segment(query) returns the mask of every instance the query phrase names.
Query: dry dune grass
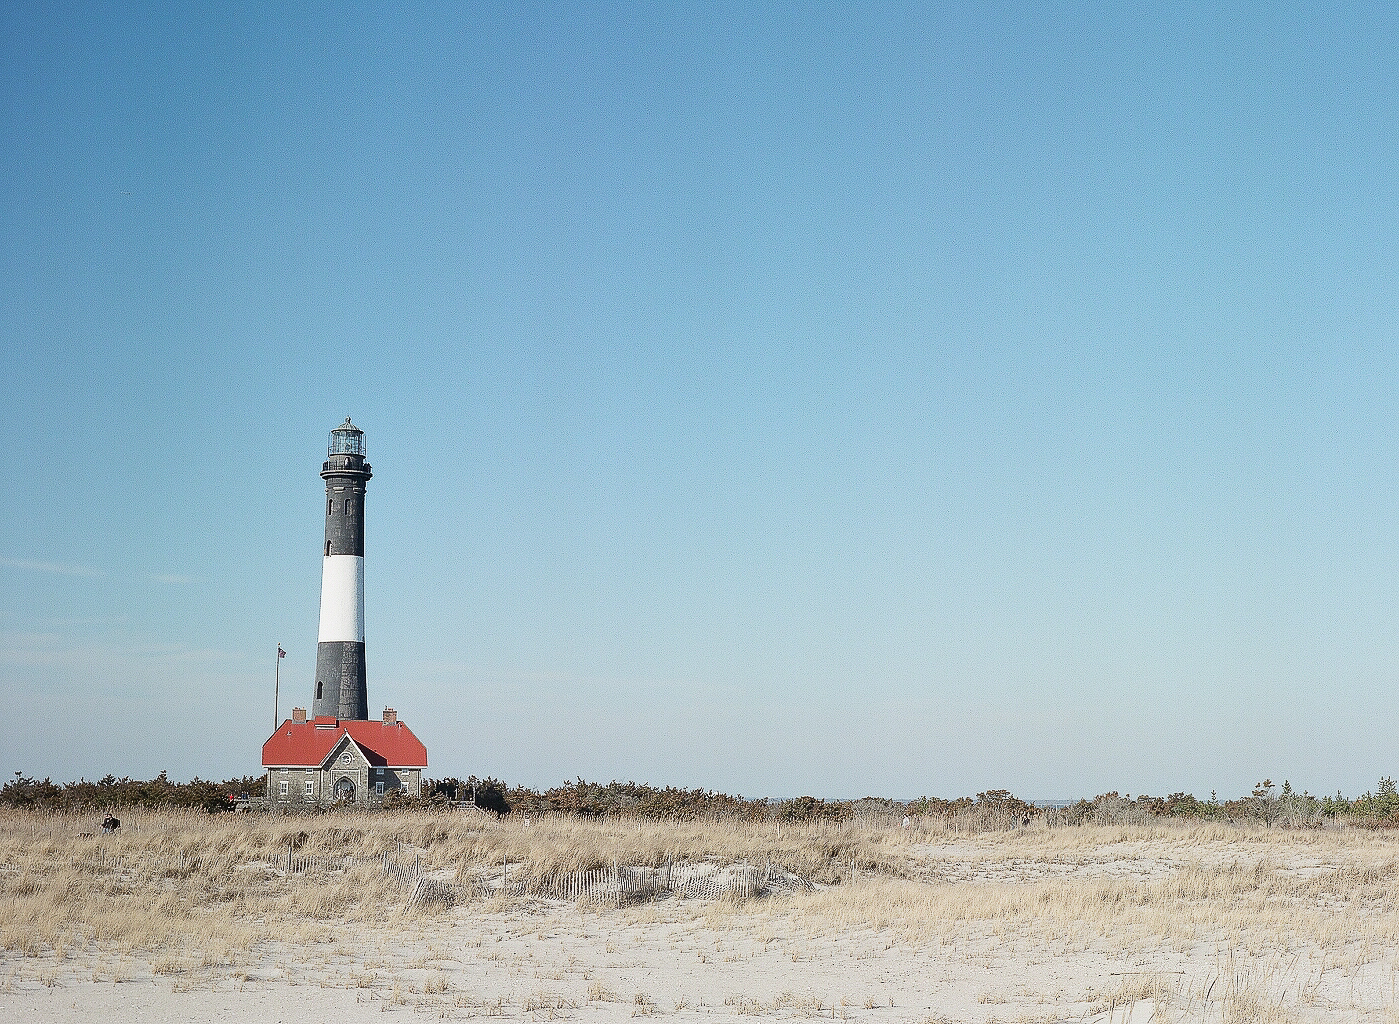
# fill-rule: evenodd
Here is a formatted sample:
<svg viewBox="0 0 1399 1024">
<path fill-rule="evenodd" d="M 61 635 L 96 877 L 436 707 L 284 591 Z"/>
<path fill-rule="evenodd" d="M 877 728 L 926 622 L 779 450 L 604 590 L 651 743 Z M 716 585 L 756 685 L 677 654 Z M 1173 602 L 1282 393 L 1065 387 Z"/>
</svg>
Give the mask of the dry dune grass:
<svg viewBox="0 0 1399 1024">
<path fill-rule="evenodd" d="M 92 834 L 91 818 L 13 813 L 0 816 L 0 948 L 30 956 L 51 953 L 61 960 L 86 949 L 156 955 L 157 974 L 162 963 L 206 965 L 231 962 L 260 941 L 313 942 L 327 938 L 326 921 L 385 918 L 402 895 L 399 886 L 375 864 L 359 864 L 342 871 L 290 875 L 284 870 L 287 848 L 346 853 L 346 841 L 373 841 L 374 836 L 348 833 L 338 824 L 308 830 L 295 820 L 219 817 L 179 812 L 128 816 L 127 827 L 113 835 Z M 393 848 L 393 840 L 385 840 L 376 849 Z"/>
<path fill-rule="evenodd" d="M 914 837 L 897 829 L 848 823 L 774 824 L 737 821 L 688 821 L 606 820 L 551 816 L 533 819 L 528 826 L 518 821 L 485 824 L 463 831 L 446 823 L 438 824 L 436 834 L 427 829 L 419 837 L 424 846 L 446 843 L 445 857 L 468 869 L 478 864 L 500 863 L 503 858 L 532 872 L 580 871 L 620 864 L 657 867 L 669 861 L 714 861 L 768 864 L 820 881 L 838 881 L 852 862 L 860 869 L 899 874 L 909 869 Z"/>
<path fill-rule="evenodd" d="M 949 941 L 969 923 L 1028 930 L 1045 939 L 1060 940 L 1086 935 L 1180 943 L 1216 942 L 1247 949 L 1290 948 L 1311 944 L 1326 949 L 1361 941 L 1378 949 L 1399 948 L 1399 861 L 1391 859 L 1372 867 L 1345 866 L 1311 875 L 1294 874 L 1262 862 L 1211 867 L 1191 865 L 1155 882 L 1111 877 L 1067 878 L 1015 883 L 953 884 L 927 883 L 900 878 L 874 877 L 856 884 L 791 895 L 780 912 L 797 919 L 814 918 L 840 928 L 890 929 L 914 944 Z"/>
<path fill-rule="evenodd" d="M 1123 945 L 1145 942 L 1185 949 L 1201 943 L 1256 952 L 1308 948 L 1352 951 L 1351 960 L 1377 957 L 1399 947 L 1399 843 L 1390 833 L 1367 830 L 1283 831 L 1213 824 L 1080 827 L 985 834 L 950 843 L 938 835 L 910 836 L 908 848 L 898 847 L 902 871 L 864 874 L 857 883 L 792 894 L 771 912 L 826 928 L 889 930 L 915 945 L 948 943 L 972 924 L 1046 943 L 1108 938 Z"/>
<path fill-rule="evenodd" d="M 90 816 L 7 813 L 0 815 L 0 898 L 7 907 L 0 919 L 0 948 L 30 956 L 52 953 L 62 959 L 91 945 L 127 954 L 178 951 L 179 958 L 222 962 L 263 941 L 312 942 L 326 938 L 325 922 L 347 920 L 392 921 L 404 902 L 401 887 L 372 861 L 342 870 L 288 874 L 284 869 L 289 847 L 299 858 L 390 857 L 419 861 L 425 869 L 460 877 L 505 861 L 513 871 L 539 875 L 624 864 L 659 865 L 669 860 L 768 861 L 803 874 L 834 878 L 853 860 L 869 869 L 899 870 L 911 844 L 887 842 L 888 832 L 835 826 L 785 826 L 780 829 L 740 823 L 611 822 L 555 817 L 524 822 L 445 813 L 339 814 L 313 817 L 231 816 L 172 811 L 126 815 L 125 828 L 112 835 L 94 834 Z"/>
<path fill-rule="evenodd" d="M 138 958 L 157 976 L 185 978 L 203 968 L 235 974 L 273 951 L 333 942 L 344 925 L 372 925 L 376 934 L 407 936 L 424 921 L 404 914 L 405 887 L 372 859 L 386 855 L 449 879 L 492 870 L 503 862 L 525 874 L 690 861 L 768 863 L 813 879 L 819 888 L 756 901 L 728 900 L 669 911 L 718 933 L 747 930 L 764 950 L 779 932 L 841 942 L 852 936 L 945 956 L 983 941 L 1033 960 L 1092 951 L 1120 959 L 1166 949 L 1189 963 L 1212 963 L 1205 973 L 1132 976 L 1097 998 L 1108 1015 L 1145 1000 L 1188 1020 L 1190 1006 L 1209 1006 L 1216 1020 L 1283 1020 L 1320 986 L 1305 981 L 1336 969 L 1358 978 L 1399 949 L 1399 844 L 1390 833 L 1353 829 L 1296 831 L 1212 824 L 1032 828 L 969 834 L 928 819 L 905 829 L 889 821 L 793 824 L 710 821 L 674 822 L 543 817 L 530 821 L 423 812 L 278 817 L 129 812 L 119 834 L 92 836 L 92 817 L 0 813 L 0 955 L 73 967 L 94 964 L 92 975 L 117 980 L 123 958 Z M 509 916 L 520 903 L 497 897 L 452 914 Z M 1293 958 L 1284 982 L 1258 965 L 1276 956 Z M 309 871 L 287 872 L 287 850 L 321 861 Z M 647 928 L 647 908 L 610 913 L 620 922 Z M 789 1016 L 800 1008 L 770 997 L 752 1003 Z M 1217 962 L 1222 951 L 1245 958 L 1238 967 Z M 341 869 L 346 855 L 366 859 Z"/>
</svg>

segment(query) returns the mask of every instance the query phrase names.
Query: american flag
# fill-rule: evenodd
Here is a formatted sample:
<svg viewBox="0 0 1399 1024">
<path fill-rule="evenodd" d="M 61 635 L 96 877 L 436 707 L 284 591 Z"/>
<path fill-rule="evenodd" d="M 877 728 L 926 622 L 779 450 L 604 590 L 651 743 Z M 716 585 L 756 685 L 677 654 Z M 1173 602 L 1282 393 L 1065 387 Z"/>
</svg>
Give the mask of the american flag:
<svg viewBox="0 0 1399 1024">
<path fill-rule="evenodd" d="M 278 658 L 280 659 L 286 657 L 286 652 L 278 645 Z"/>
</svg>

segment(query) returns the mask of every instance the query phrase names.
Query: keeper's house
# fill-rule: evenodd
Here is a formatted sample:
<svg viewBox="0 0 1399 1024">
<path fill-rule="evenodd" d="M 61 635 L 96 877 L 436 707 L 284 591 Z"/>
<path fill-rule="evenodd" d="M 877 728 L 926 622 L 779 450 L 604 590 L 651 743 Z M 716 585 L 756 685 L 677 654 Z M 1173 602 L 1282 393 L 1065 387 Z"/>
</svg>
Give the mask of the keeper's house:
<svg viewBox="0 0 1399 1024">
<path fill-rule="evenodd" d="M 319 716 L 308 720 L 306 710 L 298 708 L 263 746 L 262 763 L 267 772 L 267 798 L 271 808 L 341 804 L 374 806 L 396 790 L 413 797 L 421 796 L 422 772 L 427 766 L 426 746 L 398 719 L 394 709 L 385 709 L 383 721 L 341 719 Z"/>
</svg>

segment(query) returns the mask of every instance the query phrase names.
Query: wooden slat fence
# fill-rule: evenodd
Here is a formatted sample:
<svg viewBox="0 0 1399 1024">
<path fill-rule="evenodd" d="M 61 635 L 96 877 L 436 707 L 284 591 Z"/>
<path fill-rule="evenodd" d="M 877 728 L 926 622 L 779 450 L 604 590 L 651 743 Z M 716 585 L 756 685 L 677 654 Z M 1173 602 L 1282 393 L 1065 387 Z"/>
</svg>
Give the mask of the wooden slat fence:
<svg viewBox="0 0 1399 1024">
<path fill-rule="evenodd" d="M 517 876 L 511 877 L 505 863 L 498 870 L 474 880 L 474 887 L 479 894 L 559 899 L 617 906 L 669 897 L 715 899 L 731 895 L 743 898 L 758 896 L 774 889 L 815 888 L 808 880 L 774 870 L 770 865 L 760 868 L 740 863 L 720 868 L 713 865 L 668 864 L 658 868 L 617 866 L 574 872 L 553 872 L 541 875 L 527 875 L 517 867 Z"/>
</svg>

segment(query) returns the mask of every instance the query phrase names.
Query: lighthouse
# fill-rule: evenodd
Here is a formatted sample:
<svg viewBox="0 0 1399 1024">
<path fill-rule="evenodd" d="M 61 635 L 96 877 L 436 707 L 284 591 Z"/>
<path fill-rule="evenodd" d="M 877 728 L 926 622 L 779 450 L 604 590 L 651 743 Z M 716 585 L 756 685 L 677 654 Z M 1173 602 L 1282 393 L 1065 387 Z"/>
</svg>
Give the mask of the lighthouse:
<svg viewBox="0 0 1399 1024">
<path fill-rule="evenodd" d="M 394 794 L 421 797 L 423 776 L 428 764 L 426 748 L 391 707 L 384 708 L 382 721 L 369 721 L 366 676 L 364 596 L 364 500 L 371 469 L 366 459 L 365 434 L 348 419 L 330 432 L 328 452 L 320 473 L 326 484 L 326 513 L 321 604 L 312 717 L 298 706 L 263 745 L 262 764 L 267 773 L 266 806 L 276 811 L 339 804 L 366 807 L 380 806 Z"/>
<path fill-rule="evenodd" d="M 326 517 L 313 716 L 347 720 L 367 720 L 368 706 L 365 649 L 364 582 L 364 500 L 372 469 L 366 459 L 365 435 L 347 416 L 344 423 L 330 432 L 327 457 L 320 474 L 326 484 Z"/>
</svg>

